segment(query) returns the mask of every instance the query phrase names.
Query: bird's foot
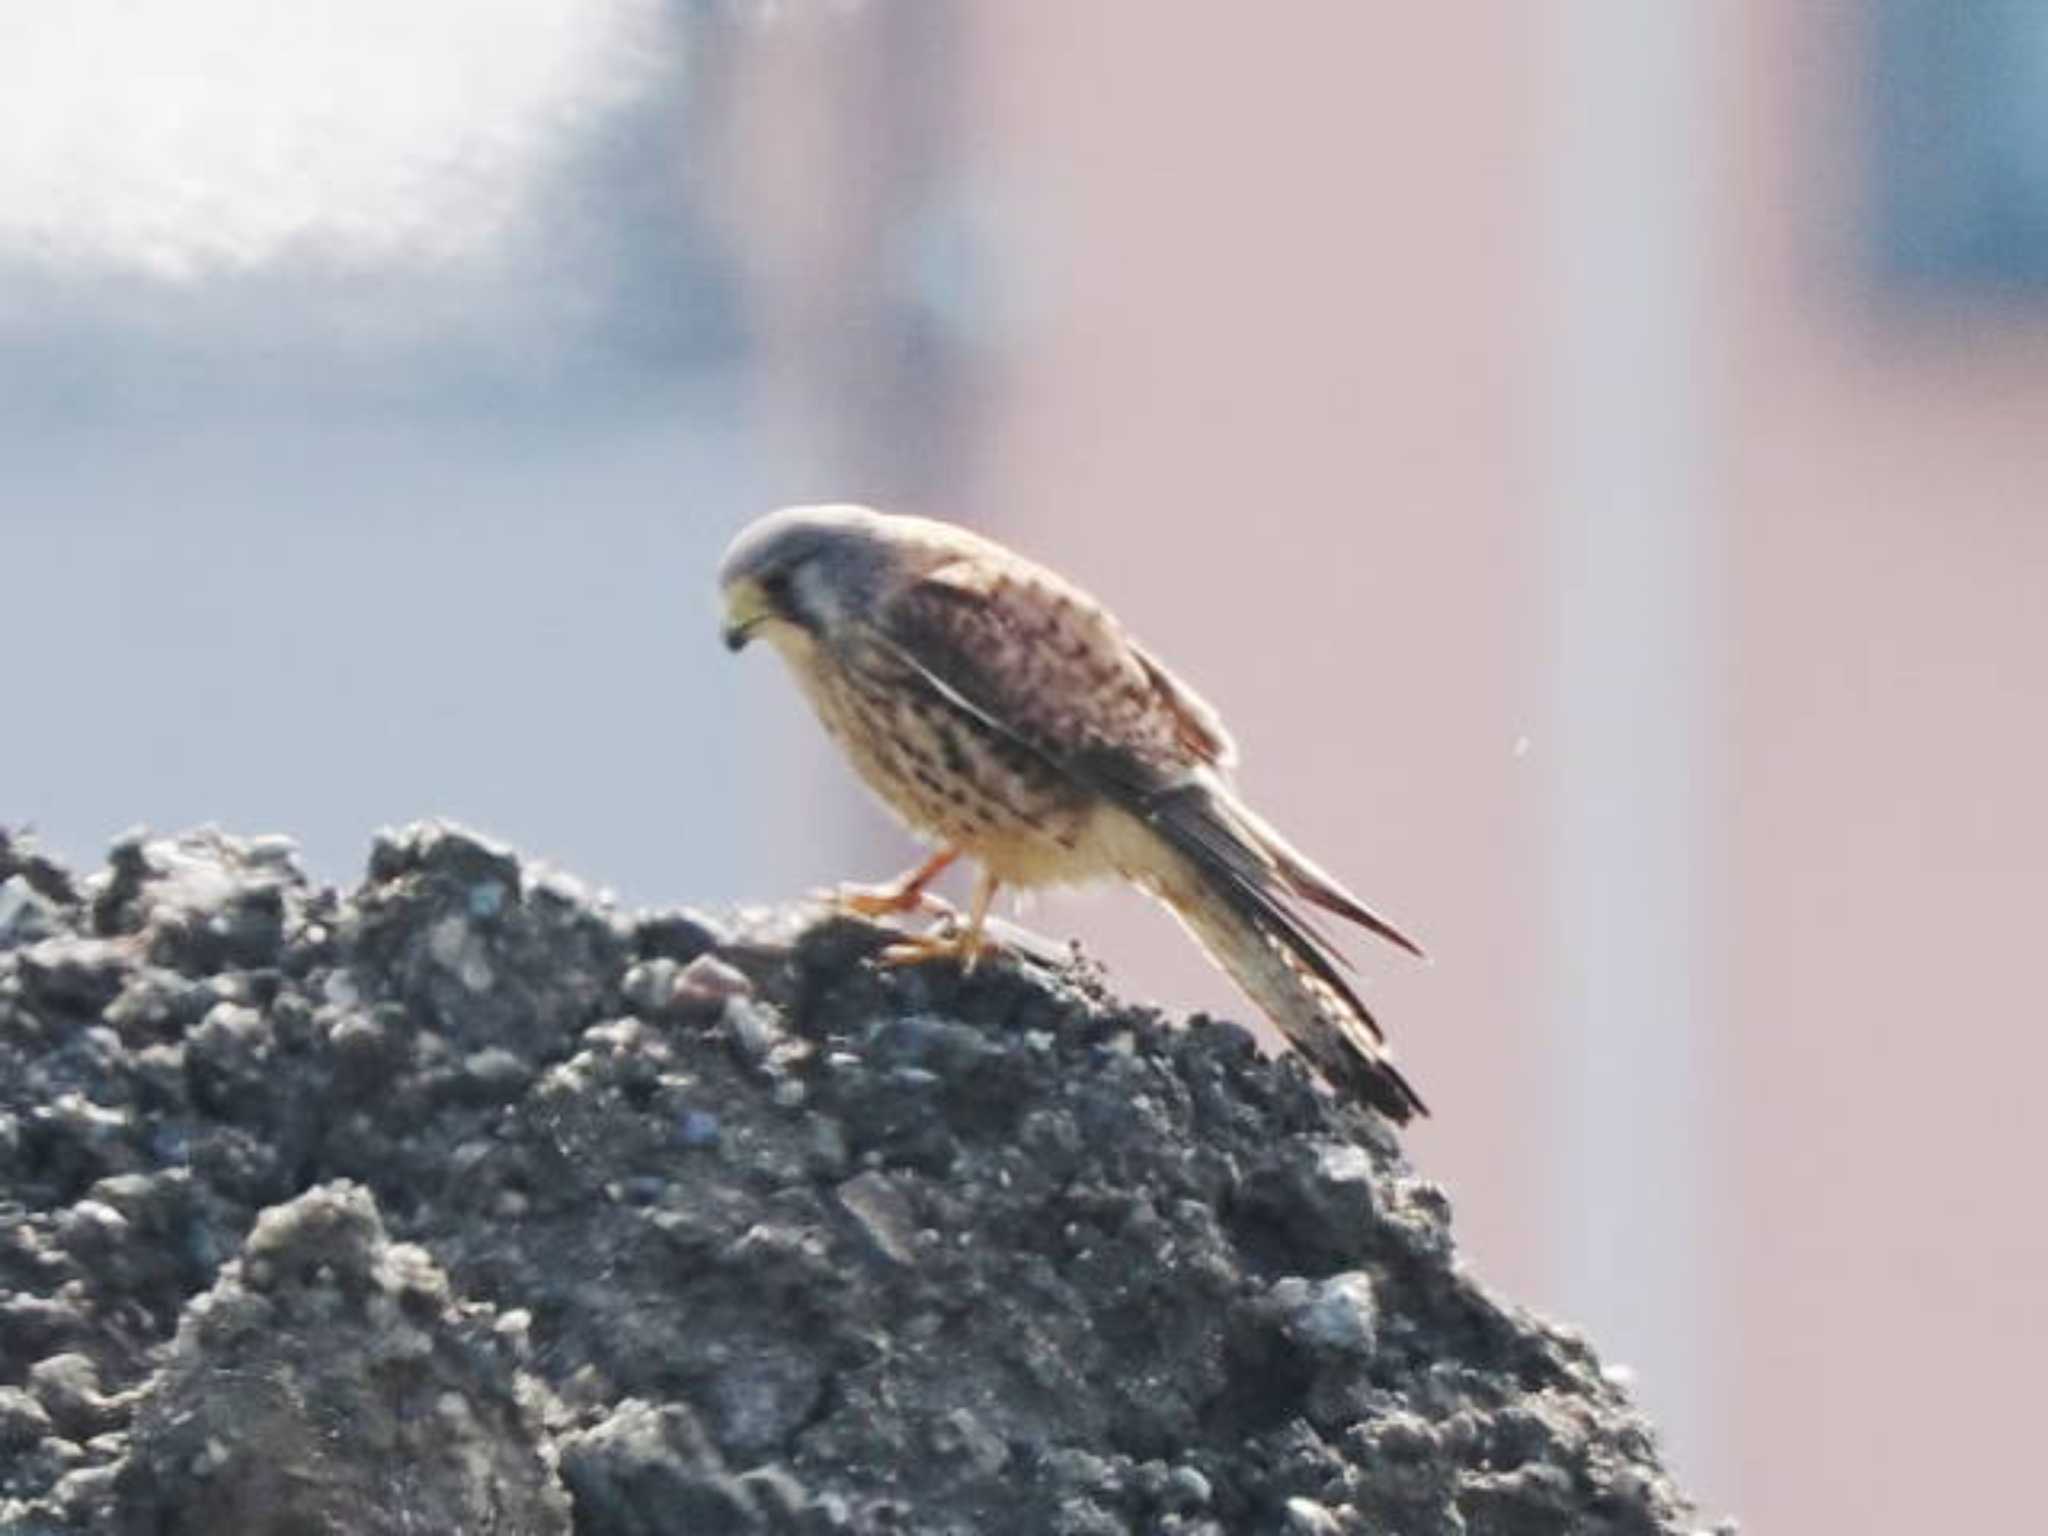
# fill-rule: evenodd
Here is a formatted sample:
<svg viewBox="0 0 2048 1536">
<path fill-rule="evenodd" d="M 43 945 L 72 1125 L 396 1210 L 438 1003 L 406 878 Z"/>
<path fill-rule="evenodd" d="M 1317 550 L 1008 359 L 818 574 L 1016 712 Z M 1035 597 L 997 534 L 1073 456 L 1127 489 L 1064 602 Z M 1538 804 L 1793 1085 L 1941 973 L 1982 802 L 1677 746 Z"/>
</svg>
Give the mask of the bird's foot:
<svg viewBox="0 0 2048 1536">
<path fill-rule="evenodd" d="M 959 857 L 959 850 L 943 846 L 922 864 L 884 885 L 874 886 L 843 884 L 832 891 L 830 899 L 843 910 L 868 920 L 922 910 L 935 910 L 948 918 L 952 918 L 952 908 L 939 898 L 929 895 L 926 888 Z"/>
<path fill-rule="evenodd" d="M 951 915 L 953 909 L 944 899 L 921 888 L 908 888 L 899 882 L 883 885 L 842 884 L 828 893 L 831 903 L 843 911 L 870 920 L 922 911 Z"/>
<path fill-rule="evenodd" d="M 894 968 L 952 959 L 959 962 L 963 972 L 972 973 L 982 955 L 991 945 L 985 933 L 976 927 L 963 930 L 951 929 L 917 936 L 891 944 L 880 951 L 876 958 L 878 964 Z"/>
</svg>

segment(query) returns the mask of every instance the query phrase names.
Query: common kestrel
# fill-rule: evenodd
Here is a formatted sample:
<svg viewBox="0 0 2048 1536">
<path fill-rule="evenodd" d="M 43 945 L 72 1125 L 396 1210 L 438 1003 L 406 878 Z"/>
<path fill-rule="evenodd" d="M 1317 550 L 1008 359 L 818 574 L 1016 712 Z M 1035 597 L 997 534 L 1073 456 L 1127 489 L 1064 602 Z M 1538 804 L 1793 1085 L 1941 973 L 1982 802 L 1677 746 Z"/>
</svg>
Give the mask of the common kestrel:
<svg viewBox="0 0 2048 1536">
<path fill-rule="evenodd" d="M 1343 974 L 1344 959 L 1298 910 L 1302 902 L 1349 919 L 1418 956 L 1419 948 L 1291 846 L 1243 802 L 1227 777 L 1236 752 L 1215 711 L 1134 641 L 1098 602 L 1056 574 L 979 535 L 941 522 L 847 506 L 785 508 L 750 525 L 734 540 L 720 567 L 727 646 L 736 651 L 758 634 L 777 648 L 825 725 L 871 789 L 937 851 L 891 886 L 846 892 L 847 903 L 869 916 L 918 908 L 927 884 L 963 854 L 980 864 L 966 925 L 885 950 L 891 964 L 952 956 L 971 966 L 983 947 L 988 906 L 1000 884 L 1033 887 L 1121 876 L 1160 898 L 1326 1079 L 1403 1122 L 1427 1107 L 1392 1062 L 1380 1028 Z"/>
</svg>

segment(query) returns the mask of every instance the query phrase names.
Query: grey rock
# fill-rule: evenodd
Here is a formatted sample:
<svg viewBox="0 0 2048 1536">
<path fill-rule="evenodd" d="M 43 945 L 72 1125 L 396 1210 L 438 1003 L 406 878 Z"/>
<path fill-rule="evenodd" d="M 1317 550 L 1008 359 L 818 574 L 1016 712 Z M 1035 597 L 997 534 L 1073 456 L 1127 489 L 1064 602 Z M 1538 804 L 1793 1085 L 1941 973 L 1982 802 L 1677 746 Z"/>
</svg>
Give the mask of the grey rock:
<svg viewBox="0 0 2048 1536">
<path fill-rule="evenodd" d="M 59 1433 L 73 1440 L 85 1440 L 106 1430 L 120 1419 L 120 1409 L 103 1395 L 96 1365 L 86 1353 L 67 1352 L 38 1361 L 28 1370 L 27 1387 Z"/>
<path fill-rule="evenodd" d="M 769 1463 L 749 1469 L 738 1477 L 739 1485 L 752 1499 L 756 1508 L 772 1528 L 784 1528 L 801 1519 L 812 1506 L 803 1485 L 788 1468 L 778 1463 Z"/>
<path fill-rule="evenodd" d="M 1169 1476 L 1166 1492 L 1168 1503 L 1177 1510 L 1194 1510 L 1206 1507 L 1213 1497 L 1213 1485 L 1198 1469 L 1188 1466 L 1181 1466 L 1173 1469 Z"/>
<path fill-rule="evenodd" d="M 635 963 L 624 972 L 621 989 L 625 1001 L 644 1016 L 657 1017 L 670 1011 L 677 1003 L 677 980 L 681 969 L 676 962 L 664 956 Z"/>
<path fill-rule="evenodd" d="M 486 1047 L 467 1056 L 463 1061 L 462 1074 L 469 1095 L 477 1102 L 500 1103 L 514 1099 L 522 1092 L 532 1076 L 532 1069 L 524 1059 L 500 1047 Z"/>
<path fill-rule="evenodd" d="M 743 971 L 714 954 L 704 952 L 690 961 L 676 976 L 676 990 L 683 999 L 694 1002 L 721 1003 L 727 999 L 749 997 L 753 992 L 753 985 Z"/>
<path fill-rule="evenodd" d="M 1302 1497 L 1294 1497 L 1287 1500 L 1285 1507 L 1285 1529 L 1289 1536 L 1343 1536 L 1344 1526 L 1333 1512 L 1318 1502 Z"/>
<path fill-rule="evenodd" d="M 902 1189 L 886 1174 L 874 1169 L 842 1182 L 835 1193 L 840 1206 L 854 1219 L 876 1253 L 897 1265 L 910 1266 L 917 1262 L 917 1225 L 914 1210 Z"/>
<path fill-rule="evenodd" d="M 726 1453 L 743 1464 L 778 1451 L 812 1414 L 823 1392 L 823 1372 L 814 1356 L 791 1339 L 768 1336 L 748 1340 L 745 1347 L 734 1351 L 732 1361 L 698 1388 L 716 1440 Z"/>
<path fill-rule="evenodd" d="M 972 1410 L 963 1406 L 949 1412 L 933 1435 L 934 1447 L 941 1455 L 958 1456 L 974 1473 L 989 1478 L 1000 1472 L 1010 1460 L 1010 1449 L 1003 1439 L 988 1428 Z"/>
<path fill-rule="evenodd" d="M 0 882 L 20 876 L 36 893 L 58 906 L 73 906 L 79 898 L 74 879 L 57 862 L 41 852 L 32 833 L 0 826 Z"/>
<path fill-rule="evenodd" d="M 238 1259 L 225 1266 L 217 1283 L 185 1309 L 165 1367 L 143 1393 L 128 1456 L 110 1485 L 109 1531 L 156 1531 L 164 1510 L 176 1510 L 182 1529 L 349 1531 L 371 1536 L 428 1529 L 569 1532 L 569 1505 L 545 1458 L 536 1402 L 498 1346 L 492 1309 L 458 1301 L 445 1276 L 422 1249 L 388 1241 L 374 1200 L 358 1186 L 334 1183 L 259 1213 Z"/>
<path fill-rule="evenodd" d="M 0 881 L 0 948 L 35 942 L 55 934 L 61 919 L 60 907 L 36 889 L 25 875 L 15 873 Z"/>
<path fill-rule="evenodd" d="M 0 1530 L 113 1533 L 216 1530 L 622 1532 L 685 1530 L 1270 1536 L 1291 1530 L 1676 1535 L 1699 1524 L 1659 1463 L 1654 1437 L 1585 1340 L 1500 1301 L 1461 1267 L 1443 1192 L 1414 1173 L 1384 1121 L 1318 1093 L 1292 1063 L 1264 1061 L 1242 1029 L 1199 1019 L 1183 1030 L 1105 996 L 1097 975 L 1010 951 L 977 968 L 876 969 L 889 930 L 803 905 L 715 921 L 681 909 L 635 916 L 461 828 L 434 823 L 380 836 L 359 888 L 316 889 L 278 840 L 124 837 L 105 870 L 80 881 L 0 830 L 0 883 L 34 932 L 0 949 L 0 1354 Z"/>
<path fill-rule="evenodd" d="M 27 1452 L 52 1433 L 53 1421 L 36 1395 L 20 1387 L 0 1386 L 0 1452 L 16 1455 Z"/>
<path fill-rule="evenodd" d="M 268 1021 L 255 1009 L 224 1001 L 214 1006 L 187 1038 L 184 1057 L 195 1103 L 212 1113 L 220 1113 L 234 1102 L 257 1090 L 268 1068 L 276 1040 Z"/>
<path fill-rule="evenodd" d="M 1060 1501 L 1054 1512 L 1049 1529 L 1053 1536 L 1129 1536 L 1130 1525 L 1095 1501 L 1077 1496 Z"/>
<path fill-rule="evenodd" d="M 629 1398 L 598 1425 L 563 1437 L 561 1474 L 575 1498 L 578 1536 L 663 1536 L 676 1530 L 715 1536 L 765 1529 L 755 1491 L 730 1474 L 715 1447 L 687 1408 L 678 1404 L 656 1405 Z"/>
<path fill-rule="evenodd" d="M 676 1138 L 683 1147 L 704 1148 L 717 1146 L 721 1135 L 721 1120 L 714 1112 L 691 1107 L 682 1112 L 677 1121 Z"/>
<path fill-rule="evenodd" d="M 118 940 L 58 935 L 20 949 L 17 962 L 25 997 L 31 1005 L 73 1015 L 94 1016 L 112 1003 L 122 989 L 128 967 L 134 963 L 133 946 Z"/>
<path fill-rule="evenodd" d="M 1276 1283 L 1270 1297 L 1283 1318 L 1283 1326 L 1294 1339 L 1312 1348 L 1369 1359 L 1376 1349 L 1378 1312 L 1371 1275 L 1355 1270 L 1311 1282 L 1294 1276 Z"/>
<path fill-rule="evenodd" d="M 729 934 L 714 920 L 690 909 L 670 909 L 638 914 L 633 921 L 631 933 L 634 952 L 644 958 L 662 957 L 685 966 L 702 955 L 729 942 Z"/>
<path fill-rule="evenodd" d="M 745 1062 L 756 1065 L 764 1063 L 784 1036 L 779 1013 L 772 1006 L 745 996 L 733 995 L 725 998 L 720 1017 L 732 1039 L 736 1051 Z"/>
</svg>

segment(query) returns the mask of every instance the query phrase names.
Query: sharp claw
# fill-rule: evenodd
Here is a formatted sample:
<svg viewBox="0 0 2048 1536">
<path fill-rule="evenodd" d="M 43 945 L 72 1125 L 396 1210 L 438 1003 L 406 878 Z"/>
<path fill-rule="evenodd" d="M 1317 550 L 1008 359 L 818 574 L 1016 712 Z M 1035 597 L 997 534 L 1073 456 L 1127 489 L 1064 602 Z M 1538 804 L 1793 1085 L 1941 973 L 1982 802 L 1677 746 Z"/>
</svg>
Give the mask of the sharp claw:
<svg viewBox="0 0 2048 1536">
<path fill-rule="evenodd" d="M 983 935 L 924 935 L 891 944 L 877 953 L 876 962 L 882 966 L 899 967 L 951 959 L 959 961 L 964 974 L 971 974 L 990 945 Z"/>
</svg>

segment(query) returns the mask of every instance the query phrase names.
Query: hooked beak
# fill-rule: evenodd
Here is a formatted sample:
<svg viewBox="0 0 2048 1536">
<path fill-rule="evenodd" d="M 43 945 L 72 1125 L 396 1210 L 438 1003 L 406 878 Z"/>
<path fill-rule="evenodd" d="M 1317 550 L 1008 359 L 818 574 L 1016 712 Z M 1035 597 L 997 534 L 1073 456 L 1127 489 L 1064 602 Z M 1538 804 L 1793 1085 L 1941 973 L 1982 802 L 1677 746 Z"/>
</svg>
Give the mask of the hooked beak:
<svg viewBox="0 0 2048 1536">
<path fill-rule="evenodd" d="M 758 584 L 752 581 L 740 581 L 727 588 L 724 593 L 725 607 L 722 635 L 726 648 L 733 653 L 744 648 L 758 628 L 774 616 L 772 610 Z"/>
</svg>

